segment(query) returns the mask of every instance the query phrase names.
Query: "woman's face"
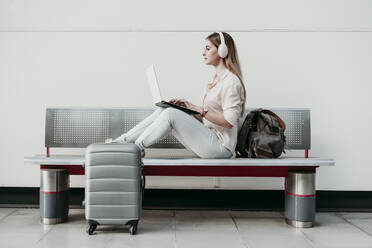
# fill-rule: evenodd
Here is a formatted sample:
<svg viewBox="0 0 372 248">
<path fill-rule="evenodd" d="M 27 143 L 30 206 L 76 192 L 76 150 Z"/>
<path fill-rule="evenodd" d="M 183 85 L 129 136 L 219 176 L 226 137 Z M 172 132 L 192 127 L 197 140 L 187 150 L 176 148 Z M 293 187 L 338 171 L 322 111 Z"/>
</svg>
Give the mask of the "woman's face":
<svg viewBox="0 0 372 248">
<path fill-rule="evenodd" d="M 204 63 L 207 65 L 214 65 L 214 66 L 218 65 L 220 59 L 221 59 L 218 54 L 218 50 L 216 46 L 207 39 L 206 38 L 205 46 L 203 50 L 203 55 Z"/>
</svg>

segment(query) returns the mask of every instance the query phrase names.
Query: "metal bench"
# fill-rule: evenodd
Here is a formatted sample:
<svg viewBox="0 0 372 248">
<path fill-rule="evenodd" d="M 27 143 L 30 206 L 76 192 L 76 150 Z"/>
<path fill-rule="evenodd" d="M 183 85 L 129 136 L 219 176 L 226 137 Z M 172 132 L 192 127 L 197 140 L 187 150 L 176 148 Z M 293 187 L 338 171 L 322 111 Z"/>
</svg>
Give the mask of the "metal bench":
<svg viewBox="0 0 372 248">
<path fill-rule="evenodd" d="M 170 156 L 162 158 L 143 158 L 145 176 L 201 176 L 224 177 L 284 177 L 286 194 L 285 213 L 287 223 L 299 227 L 312 227 L 315 214 L 315 176 L 316 168 L 320 166 L 331 166 L 335 164 L 333 159 L 312 158 L 307 155 L 310 148 L 310 109 L 275 109 L 270 109 L 280 116 L 286 123 L 287 128 L 285 132 L 287 140 L 286 149 L 295 150 L 304 150 L 304 157 L 282 157 L 275 159 L 249 159 L 245 158 L 223 159 L 177 158 Z M 90 143 L 102 142 L 108 138 L 114 138 L 127 131 L 152 113 L 154 109 L 146 108 L 104 109 L 82 108 L 46 108 L 45 139 L 46 155 L 38 155 L 23 158 L 25 162 L 40 165 L 40 169 L 65 168 L 70 175 L 84 175 L 84 156 L 60 155 L 50 155 L 50 148 L 86 148 Z M 185 148 L 171 134 L 149 148 Z M 241 126 L 245 116 L 242 117 L 239 126 Z M 246 109 L 245 114 L 246 115 L 251 109 Z"/>
</svg>

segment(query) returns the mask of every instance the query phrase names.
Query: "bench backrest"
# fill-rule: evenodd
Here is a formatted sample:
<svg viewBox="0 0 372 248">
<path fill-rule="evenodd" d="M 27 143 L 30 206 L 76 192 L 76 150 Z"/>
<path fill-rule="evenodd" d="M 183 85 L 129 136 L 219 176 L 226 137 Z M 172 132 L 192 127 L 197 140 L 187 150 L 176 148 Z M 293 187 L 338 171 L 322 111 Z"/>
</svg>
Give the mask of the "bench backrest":
<svg viewBox="0 0 372 248">
<path fill-rule="evenodd" d="M 92 143 L 101 142 L 108 138 L 115 138 L 129 130 L 153 112 L 155 108 L 136 108 L 114 109 L 73 108 L 46 108 L 45 138 L 45 147 L 79 147 L 83 148 Z M 300 109 L 288 108 L 284 109 L 274 108 L 269 108 L 274 112 L 280 116 L 286 124 L 287 128 L 285 132 L 287 140 L 286 149 L 310 149 L 310 109 Z M 185 148 L 174 136 L 170 134 L 163 139 L 149 148 Z M 246 115 L 252 108 L 247 108 L 244 116 L 240 119 L 239 130 Z"/>
</svg>

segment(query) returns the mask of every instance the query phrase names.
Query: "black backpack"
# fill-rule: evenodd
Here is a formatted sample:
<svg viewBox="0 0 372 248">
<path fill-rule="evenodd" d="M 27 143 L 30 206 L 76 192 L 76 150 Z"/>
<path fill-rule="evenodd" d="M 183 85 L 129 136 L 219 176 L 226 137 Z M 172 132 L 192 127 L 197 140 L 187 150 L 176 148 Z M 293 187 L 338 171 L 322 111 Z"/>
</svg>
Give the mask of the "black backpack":
<svg viewBox="0 0 372 248">
<path fill-rule="evenodd" d="M 269 110 L 260 108 L 250 111 L 246 117 L 238 134 L 238 140 L 236 148 L 236 157 L 257 158 L 277 158 L 284 152 L 285 154 L 284 148 L 286 140 L 284 133 L 286 126 L 283 120 L 276 114 Z"/>
</svg>

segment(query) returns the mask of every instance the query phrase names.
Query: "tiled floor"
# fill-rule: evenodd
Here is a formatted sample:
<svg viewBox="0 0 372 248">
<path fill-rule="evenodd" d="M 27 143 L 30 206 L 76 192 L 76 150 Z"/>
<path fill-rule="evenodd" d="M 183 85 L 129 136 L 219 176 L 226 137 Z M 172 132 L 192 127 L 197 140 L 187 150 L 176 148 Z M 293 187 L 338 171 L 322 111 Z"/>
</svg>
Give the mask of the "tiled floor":
<svg viewBox="0 0 372 248">
<path fill-rule="evenodd" d="M 372 213 L 317 213 L 316 224 L 313 228 L 297 229 L 286 224 L 281 213 L 273 212 L 225 211 L 180 211 L 144 210 L 142 219 L 139 224 L 138 234 L 133 236 L 129 234 L 127 227 L 107 226 L 99 226 L 94 235 L 90 236 L 85 232 L 86 226 L 83 209 L 70 209 L 69 222 L 55 225 L 40 225 L 39 220 L 39 209 L 0 208 L 0 248 L 21 247 L 48 247 L 52 248 L 65 247 L 87 248 L 102 247 L 159 247 L 163 248 L 172 247 L 178 248 L 189 247 L 241 247 L 245 248 L 292 247 L 346 247 L 350 248 L 367 247 L 372 247 Z"/>
</svg>

